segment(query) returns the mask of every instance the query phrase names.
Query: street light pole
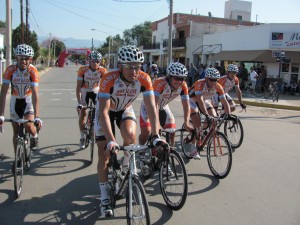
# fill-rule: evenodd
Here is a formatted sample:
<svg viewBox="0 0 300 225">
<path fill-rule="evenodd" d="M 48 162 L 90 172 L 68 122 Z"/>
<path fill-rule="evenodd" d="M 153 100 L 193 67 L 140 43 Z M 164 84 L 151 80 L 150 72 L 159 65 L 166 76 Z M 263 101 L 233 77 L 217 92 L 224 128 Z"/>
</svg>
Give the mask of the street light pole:
<svg viewBox="0 0 300 225">
<path fill-rule="evenodd" d="M 92 52 L 94 49 L 93 36 L 92 39 Z M 95 29 L 93 28 L 90 30 L 95 31 Z"/>
<path fill-rule="evenodd" d="M 170 5 L 169 22 L 169 32 L 168 49 L 168 62 L 166 62 L 170 64 L 172 60 L 172 35 L 173 19 L 173 0 L 168 0 L 170 1 Z"/>
</svg>

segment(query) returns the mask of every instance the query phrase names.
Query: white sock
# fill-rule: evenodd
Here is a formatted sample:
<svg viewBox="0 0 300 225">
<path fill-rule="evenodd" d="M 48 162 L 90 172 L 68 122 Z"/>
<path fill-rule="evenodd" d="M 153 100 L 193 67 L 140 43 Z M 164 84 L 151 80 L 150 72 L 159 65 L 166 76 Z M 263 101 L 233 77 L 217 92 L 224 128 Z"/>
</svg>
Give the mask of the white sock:
<svg viewBox="0 0 300 225">
<path fill-rule="evenodd" d="M 36 133 L 33 137 L 33 138 L 37 138 L 38 137 L 38 133 Z"/>
<path fill-rule="evenodd" d="M 84 139 L 85 138 L 84 131 L 80 131 L 80 139 Z"/>
<path fill-rule="evenodd" d="M 99 183 L 100 189 L 100 196 L 101 194 L 100 200 L 102 201 L 106 199 L 110 199 L 107 192 L 108 184 L 108 182 L 104 183 Z"/>
</svg>

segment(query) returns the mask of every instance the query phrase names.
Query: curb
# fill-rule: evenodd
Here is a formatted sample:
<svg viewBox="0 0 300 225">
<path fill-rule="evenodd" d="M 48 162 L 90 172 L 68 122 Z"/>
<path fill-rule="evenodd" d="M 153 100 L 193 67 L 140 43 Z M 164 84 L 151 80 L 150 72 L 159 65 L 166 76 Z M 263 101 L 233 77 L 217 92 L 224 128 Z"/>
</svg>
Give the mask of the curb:
<svg viewBox="0 0 300 225">
<path fill-rule="evenodd" d="M 273 108 L 278 109 L 282 109 L 291 110 L 300 111 L 300 106 L 280 105 L 282 104 L 273 103 L 269 103 L 261 102 L 251 101 L 244 99 L 243 100 L 243 104 L 244 102 L 247 106 L 248 105 L 260 107 Z M 232 99 L 236 102 L 238 102 L 238 99 Z"/>
</svg>

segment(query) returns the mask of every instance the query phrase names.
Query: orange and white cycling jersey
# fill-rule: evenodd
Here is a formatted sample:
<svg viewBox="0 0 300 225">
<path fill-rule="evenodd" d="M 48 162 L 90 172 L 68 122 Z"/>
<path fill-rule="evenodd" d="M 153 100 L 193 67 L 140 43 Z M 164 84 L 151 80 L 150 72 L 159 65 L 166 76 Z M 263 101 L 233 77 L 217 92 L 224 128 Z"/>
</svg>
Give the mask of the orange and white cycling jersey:
<svg viewBox="0 0 300 225">
<path fill-rule="evenodd" d="M 182 100 L 189 99 L 188 90 L 188 89 L 187 85 L 185 81 L 183 82 L 181 87 L 180 87 L 176 90 L 172 90 L 171 86 L 170 86 L 169 82 L 166 77 L 161 77 L 163 78 L 159 78 L 154 82 L 153 87 L 155 96 L 157 96 L 159 97 L 159 101 L 158 106 L 159 104 L 159 109 L 161 109 L 170 102 L 178 96 L 181 95 L 181 98 Z"/>
<path fill-rule="evenodd" d="M 90 69 L 89 65 L 86 65 L 79 68 L 78 73 L 77 80 L 82 81 L 83 81 L 82 84 L 81 90 L 82 88 L 88 92 L 94 91 L 92 92 L 97 93 L 99 90 L 100 79 L 107 71 L 105 68 L 100 66 L 97 70 L 93 71 Z"/>
<path fill-rule="evenodd" d="M 218 83 L 220 83 L 223 88 L 225 93 L 227 93 L 233 88 L 231 87 L 238 86 L 239 86 L 239 79 L 236 77 L 233 78 L 235 79 L 230 80 L 227 75 L 222 76 L 219 80 Z"/>
<path fill-rule="evenodd" d="M 31 96 L 32 93 L 31 88 L 33 86 L 38 86 L 39 78 L 38 72 L 36 68 L 31 64 L 30 64 L 27 69 L 21 71 L 17 65 L 12 65 L 8 66 L 3 76 L 3 84 L 7 84 L 11 83 L 12 88 L 11 89 L 11 95 L 17 98 L 24 98 L 27 96 Z"/>
<path fill-rule="evenodd" d="M 153 89 L 151 80 L 148 74 L 144 73 L 143 71 L 139 71 L 137 78 L 134 82 L 127 86 L 125 82 L 120 78 L 121 72 L 117 69 L 109 72 L 105 74 L 102 78 L 100 83 L 100 87 L 98 95 L 98 98 L 110 98 L 111 102 L 111 106 L 110 110 L 115 112 L 123 110 L 130 106 L 132 102 L 136 99 L 142 91 L 144 96 L 153 95 Z"/>
<path fill-rule="evenodd" d="M 212 99 L 212 96 L 217 93 L 219 96 L 219 98 L 224 98 L 225 96 L 224 90 L 222 86 L 218 83 L 215 84 L 217 85 L 210 89 L 208 87 L 205 79 L 201 79 L 201 80 L 196 81 L 192 87 L 189 93 L 190 95 L 190 97 L 195 97 L 195 95 L 202 95 L 205 101 L 206 100 Z"/>
</svg>

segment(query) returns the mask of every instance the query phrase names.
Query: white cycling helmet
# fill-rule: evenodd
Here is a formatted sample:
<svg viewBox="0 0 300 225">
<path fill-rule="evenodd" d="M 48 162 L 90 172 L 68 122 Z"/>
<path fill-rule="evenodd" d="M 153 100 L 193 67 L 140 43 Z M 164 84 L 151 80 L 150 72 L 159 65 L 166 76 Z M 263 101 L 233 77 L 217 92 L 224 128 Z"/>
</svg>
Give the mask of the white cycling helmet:
<svg viewBox="0 0 300 225">
<path fill-rule="evenodd" d="M 118 62 L 121 63 L 135 62 L 142 63 L 144 62 L 144 56 L 142 51 L 138 48 L 134 46 L 130 45 L 126 46 L 124 46 L 119 49 L 118 54 Z"/>
<path fill-rule="evenodd" d="M 34 51 L 32 47 L 26 44 L 21 44 L 17 46 L 14 50 L 15 55 L 18 56 L 24 56 L 33 57 L 34 55 Z"/>
<path fill-rule="evenodd" d="M 219 79 L 220 78 L 220 74 L 218 70 L 214 68 L 207 68 L 205 71 L 205 77 L 216 79 Z"/>
<path fill-rule="evenodd" d="M 171 63 L 168 68 L 168 75 L 170 76 L 183 77 L 183 78 L 187 77 L 188 73 L 188 72 L 185 66 L 182 64 L 178 62 L 174 62 L 176 63 Z"/>
<path fill-rule="evenodd" d="M 227 68 L 228 73 L 229 72 L 233 72 L 238 73 L 238 67 L 237 66 L 233 64 L 229 64 Z"/>
<path fill-rule="evenodd" d="M 99 62 L 102 58 L 102 56 L 100 52 L 96 51 L 92 51 L 89 55 L 89 60 L 99 60 Z"/>
</svg>

